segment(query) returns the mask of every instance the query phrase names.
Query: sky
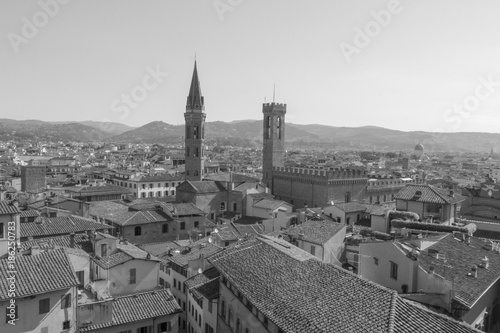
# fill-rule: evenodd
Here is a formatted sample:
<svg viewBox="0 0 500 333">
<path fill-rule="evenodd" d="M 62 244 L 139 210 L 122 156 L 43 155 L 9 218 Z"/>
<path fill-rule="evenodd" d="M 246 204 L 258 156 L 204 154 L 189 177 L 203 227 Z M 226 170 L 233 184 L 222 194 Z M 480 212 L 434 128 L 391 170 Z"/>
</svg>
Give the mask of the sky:
<svg viewBox="0 0 500 333">
<path fill-rule="evenodd" d="M 208 121 L 230 121 L 262 118 L 262 103 L 273 101 L 273 88 L 275 84 L 275 101 L 287 104 L 286 121 L 290 123 L 356 127 L 370 125 L 406 131 L 457 132 L 500 132 L 500 19 L 500 2 L 493 0 L 475 1 L 453 0 L 389 0 L 317 0 L 311 1 L 283 0 L 1 0 L 0 5 L 0 118 L 54 121 L 114 121 L 137 127 L 152 121 L 163 121 L 170 124 L 183 124 L 187 94 L 196 57 Z"/>
</svg>

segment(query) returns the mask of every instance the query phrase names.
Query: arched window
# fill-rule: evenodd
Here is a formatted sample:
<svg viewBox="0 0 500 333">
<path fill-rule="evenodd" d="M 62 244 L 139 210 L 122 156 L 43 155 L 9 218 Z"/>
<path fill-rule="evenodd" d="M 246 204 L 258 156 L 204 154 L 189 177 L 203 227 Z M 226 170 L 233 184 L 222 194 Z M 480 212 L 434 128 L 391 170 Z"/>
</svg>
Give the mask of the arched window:
<svg viewBox="0 0 500 333">
<path fill-rule="evenodd" d="M 136 226 L 134 230 L 135 237 L 136 236 L 140 236 L 142 232 L 141 228 L 140 226 Z"/>
<path fill-rule="evenodd" d="M 345 197 L 345 202 L 347 203 L 351 201 L 351 194 L 348 190 L 348 192 L 346 192 Z"/>
<path fill-rule="evenodd" d="M 235 202 L 233 202 L 233 211 L 236 212 L 237 210 L 237 203 Z"/>
<path fill-rule="evenodd" d="M 169 231 L 168 224 L 163 224 L 162 227 L 162 233 L 168 233 Z"/>
<path fill-rule="evenodd" d="M 226 204 L 224 201 L 220 203 L 220 211 L 225 211 L 226 209 Z"/>
<path fill-rule="evenodd" d="M 194 176 L 199 176 L 199 171 L 197 170 L 194 171 Z"/>
<path fill-rule="evenodd" d="M 193 127 L 193 138 L 195 139 L 199 139 L 198 134 L 198 127 L 199 126 L 195 125 Z"/>
</svg>

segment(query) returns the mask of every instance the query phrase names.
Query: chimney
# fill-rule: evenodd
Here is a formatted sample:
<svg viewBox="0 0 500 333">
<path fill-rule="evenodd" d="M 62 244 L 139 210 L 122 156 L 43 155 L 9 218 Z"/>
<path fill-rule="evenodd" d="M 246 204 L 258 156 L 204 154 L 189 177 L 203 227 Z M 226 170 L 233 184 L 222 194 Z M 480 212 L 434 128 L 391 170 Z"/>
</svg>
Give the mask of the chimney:
<svg viewBox="0 0 500 333">
<path fill-rule="evenodd" d="M 472 274 L 474 278 L 477 278 L 478 270 L 478 269 L 477 265 L 473 265 L 472 268 Z"/>
<path fill-rule="evenodd" d="M 481 258 L 482 266 L 483 268 L 488 269 L 489 269 L 489 259 L 485 256 L 482 260 Z"/>
<path fill-rule="evenodd" d="M 429 272 L 430 274 L 434 274 L 434 266 L 429 266 Z"/>
<path fill-rule="evenodd" d="M 449 191 L 449 196 L 454 197 L 454 191 L 452 190 Z"/>
<path fill-rule="evenodd" d="M 73 232 L 71 233 L 70 234 L 70 248 L 75 248 L 75 233 Z"/>
</svg>

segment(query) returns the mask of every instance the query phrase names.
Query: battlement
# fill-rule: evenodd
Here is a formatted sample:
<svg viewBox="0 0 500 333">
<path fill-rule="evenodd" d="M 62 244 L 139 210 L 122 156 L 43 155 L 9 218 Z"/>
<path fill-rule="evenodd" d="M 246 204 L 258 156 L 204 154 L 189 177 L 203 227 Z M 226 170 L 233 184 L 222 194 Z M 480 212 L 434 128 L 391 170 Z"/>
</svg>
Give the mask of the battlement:
<svg viewBox="0 0 500 333">
<path fill-rule="evenodd" d="M 284 103 L 276 103 L 272 102 L 274 103 L 263 103 L 263 112 L 281 111 L 285 111 L 286 113 L 286 106 L 288 106 Z"/>
<path fill-rule="evenodd" d="M 273 173 L 277 174 L 286 175 L 306 175 L 314 177 L 329 179 L 352 179 L 367 178 L 366 170 L 359 168 L 342 168 L 336 167 L 337 168 L 329 167 L 331 168 L 314 167 L 308 168 L 292 167 L 273 167 Z"/>
</svg>

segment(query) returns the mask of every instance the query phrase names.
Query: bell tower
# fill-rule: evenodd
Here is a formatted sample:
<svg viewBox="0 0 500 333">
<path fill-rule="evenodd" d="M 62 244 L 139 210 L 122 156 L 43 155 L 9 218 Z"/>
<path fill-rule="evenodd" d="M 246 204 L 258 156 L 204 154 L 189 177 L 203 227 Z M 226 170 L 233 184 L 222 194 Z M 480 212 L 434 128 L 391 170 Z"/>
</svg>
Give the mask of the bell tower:
<svg viewBox="0 0 500 333">
<path fill-rule="evenodd" d="M 185 119 L 185 179 L 188 180 L 197 181 L 202 180 L 204 169 L 204 154 L 203 150 L 204 136 L 204 128 L 206 115 L 204 112 L 204 98 L 201 93 L 200 83 L 198 77 L 196 61 L 195 59 L 194 69 L 189 94 L 187 98 L 186 111 L 184 115 Z"/>
<path fill-rule="evenodd" d="M 276 103 L 264 103 L 263 106 L 263 169 L 263 181 L 266 185 L 273 193 L 273 167 L 284 166 L 285 152 L 285 124 L 286 104 Z"/>
</svg>

